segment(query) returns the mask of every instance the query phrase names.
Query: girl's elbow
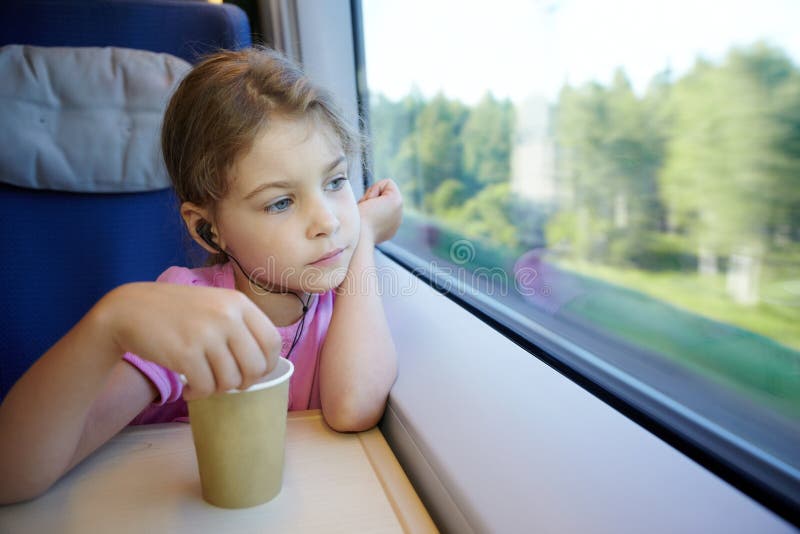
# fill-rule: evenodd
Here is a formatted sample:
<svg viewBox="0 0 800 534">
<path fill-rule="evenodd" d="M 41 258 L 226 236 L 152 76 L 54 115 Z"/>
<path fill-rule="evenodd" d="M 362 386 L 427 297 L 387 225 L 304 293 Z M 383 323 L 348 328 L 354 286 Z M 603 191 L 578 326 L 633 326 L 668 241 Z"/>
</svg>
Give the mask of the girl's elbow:
<svg viewBox="0 0 800 534">
<path fill-rule="evenodd" d="M 34 499 L 44 494 L 53 485 L 55 481 L 26 481 L 19 483 L 11 482 L 3 485 L 2 489 L 0 489 L 0 505 L 7 505 L 20 503 Z"/>
<path fill-rule="evenodd" d="M 323 406 L 323 415 L 326 422 L 332 429 L 338 432 L 360 432 L 368 430 L 376 426 L 382 417 L 385 405 L 383 403 L 380 407 L 364 408 L 360 408 L 356 406 L 339 406 L 326 410 Z"/>
<path fill-rule="evenodd" d="M 339 418 L 331 420 L 326 418 L 327 423 L 334 431 L 342 433 L 354 433 L 368 430 L 374 427 L 379 420 L 379 418 L 374 420 L 370 419 L 354 419 Z"/>
<path fill-rule="evenodd" d="M 0 505 L 16 504 L 37 498 L 47 492 L 62 476 L 63 472 L 49 469 L 45 462 L 32 458 L 20 458 L 21 454 L 12 452 L 0 447 L 3 456 L 0 460 Z"/>
</svg>

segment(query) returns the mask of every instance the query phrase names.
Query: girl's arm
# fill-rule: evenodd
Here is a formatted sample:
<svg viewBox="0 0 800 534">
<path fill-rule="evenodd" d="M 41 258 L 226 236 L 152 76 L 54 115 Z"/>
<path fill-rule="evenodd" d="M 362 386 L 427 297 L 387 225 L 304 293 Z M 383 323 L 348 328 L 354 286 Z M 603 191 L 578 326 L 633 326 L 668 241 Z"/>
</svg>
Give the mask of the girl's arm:
<svg viewBox="0 0 800 534">
<path fill-rule="evenodd" d="M 154 388 L 136 369 L 120 359 L 122 355 L 107 331 L 96 306 L 25 373 L 9 392 L 0 407 L 0 491 L 0 505 L 29 499 L 41 494 L 75 464 L 122 428 L 155 398 Z M 97 421 L 89 417 L 92 411 L 102 416 Z"/>
<path fill-rule="evenodd" d="M 326 338 L 321 352 L 320 387 L 322 410 L 327 423 L 337 431 L 361 431 L 375 426 L 382 416 L 389 390 L 396 377 L 396 353 L 377 288 L 378 283 L 374 259 L 374 246 L 368 233 L 362 232 L 351 262 L 347 277 L 337 290 L 333 313 Z"/>
<path fill-rule="evenodd" d="M 378 279 L 374 256 L 374 245 L 391 237 L 400 223 L 402 202 L 399 192 L 391 180 L 383 180 L 367 191 L 359 206 L 362 218 L 360 237 L 344 282 L 337 288 L 333 314 L 321 353 L 320 390 L 323 414 L 329 426 L 339 431 L 360 431 L 376 425 L 383 413 L 388 394 L 397 374 L 396 353 L 378 289 Z"/>
<path fill-rule="evenodd" d="M 184 391 L 184 399 L 199 398 L 232 388 L 247 387 L 274 367 L 280 352 L 280 336 L 273 324 L 246 296 L 234 290 L 160 283 L 135 283 L 121 286 L 105 296 L 60 340 L 43 355 L 10 390 L 0 408 L 0 504 L 30 499 L 42 493 L 71 468 L 120 430 L 156 397 L 155 388 L 139 372 L 120 358 L 127 351 L 186 375 L 189 385 Z"/>
</svg>

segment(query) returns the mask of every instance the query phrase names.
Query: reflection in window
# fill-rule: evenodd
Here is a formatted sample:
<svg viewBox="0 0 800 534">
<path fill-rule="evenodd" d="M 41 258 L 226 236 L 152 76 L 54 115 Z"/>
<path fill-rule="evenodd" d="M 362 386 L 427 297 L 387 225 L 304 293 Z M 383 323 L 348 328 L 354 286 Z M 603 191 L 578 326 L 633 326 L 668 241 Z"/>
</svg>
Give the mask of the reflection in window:
<svg viewBox="0 0 800 534">
<path fill-rule="evenodd" d="M 405 195 L 407 212 L 395 242 L 452 273 L 504 273 L 504 284 L 494 276 L 472 276 L 479 289 L 505 305 L 555 329 L 568 324 L 669 361 L 781 419 L 796 438 L 800 422 L 800 226 L 800 46 L 791 23 L 800 19 L 800 5 L 788 0 L 750 3 L 543 1 L 469 2 L 402 2 L 364 0 L 363 9 L 370 120 L 375 177 L 395 177 Z M 726 17 L 714 16 L 724 3 Z M 768 436 L 747 436 L 755 442 Z"/>
</svg>

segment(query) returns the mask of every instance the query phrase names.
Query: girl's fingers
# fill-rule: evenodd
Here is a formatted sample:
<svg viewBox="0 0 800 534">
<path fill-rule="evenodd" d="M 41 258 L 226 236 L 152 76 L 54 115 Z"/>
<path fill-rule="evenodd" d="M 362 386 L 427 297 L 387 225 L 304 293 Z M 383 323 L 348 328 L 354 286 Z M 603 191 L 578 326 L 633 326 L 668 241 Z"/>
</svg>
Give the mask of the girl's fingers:
<svg viewBox="0 0 800 534">
<path fill-rule="evenodd" d="M 206 397 L 214 393 L 216 387 L 213 373 L 207 360 L 204 355 L 194 360 L 193 368 L 184 370 L 187 382 L 183 391 L 183 397 L 187 401 Z"/>
<path fill-rule="evenodd" d="M 220 347 L 211 349 L 206 351 L 207 359 L 214 374 L 215 388 L 215 392 L 220 393 L 237 388 L 241 385 L 242 379 L 236 360 L 231 353 L 227 345 Z"/>
<path fill-rule="evenodd" d="M 382 194 L 385 192 L 399 192 L 396 183 L 391 179 L 385 179 L 381 181 L 380 193 Z"/>
<path fill-rule="evenodd" d="M 373 185 L 369 188 L 373 190 L 373 197 L 384 196 L 382 195 L 387 194 L 390 192 L 397 192 L 397 187 L 393 180 L 386 178 L 388 179 L 383 179 Z"/>
<path fill-rule="evenodd" d="M 269 372 L 276 366 L 280 356 L 282 341 L 279 333 L 266 316 L 254 304 L 252 307 L 248 307 L 243 315 L 245 324 L 260 350 L 260 357 L 264 364 L 263 370 L 259 376 L 260 377 Z M 254 365 L 259 364 L 261 362 L 255 362 Z"/>
<path fill-rule="evenodd" d="M 359 201 L 359 203 L 370 199 L 379 197 L 389 192 L 398 192 L 397 187 L 393 179 L 383 179 L 373 184 L 367 189 L 362 197 Z"/>
<path fill-rule="evenodd" d="M 245 389 L 260 379 L 266 372 L 267 364 L 262 351 L 255 339 L 244 323 L 239 331 L 229 339 L 228 346 L 235 359 L 238 366 L 241 377 L 241 382 L 238 389 Z"/>
</svg>

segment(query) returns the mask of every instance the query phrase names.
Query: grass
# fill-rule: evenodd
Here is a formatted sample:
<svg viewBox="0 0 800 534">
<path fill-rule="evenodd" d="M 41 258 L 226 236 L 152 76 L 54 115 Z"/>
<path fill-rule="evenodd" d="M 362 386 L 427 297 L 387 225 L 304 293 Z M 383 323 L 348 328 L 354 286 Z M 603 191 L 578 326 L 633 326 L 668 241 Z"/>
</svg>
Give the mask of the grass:
<svg viewBox="0 0 800 534">
<path fill-rule="evenodd" d="M 643 293 L 705 317 L 740 327 L 767 337 L 792 349 L 800 351 L 800 293 L 793 296 L 787 291 L 780 291 L 786 284 L 773 284 L 767 287 L 759 304 L 752 306 L 736 305 L 725 292 L 725 275 L 701 276 L 694 272 L 653 272 L 634 269 L 623 269 L 572 261 L 561 260 L 556 263 L 563 268 Z"/>
<path fill-rule="evenodd" d="M 721 382 L 793 418 L 800 418 L 800 353 L 795 349 L 800 340 L 795 325 L 800 324 L 800 308 L 766 303 L 750 307 L 734 305 L 724 292 L 724 279 L 720 276 L 710 280 L 693 273 L 654 273 L 630 269 L 620 269 L 575 262 L 560 261 L 559 267 L 583 275 L 584 293 L 567 304 L 562 312 L 572 314 L 639 346 L 658 352 L 697 371 L 717 382 Z"/>
</svg>

